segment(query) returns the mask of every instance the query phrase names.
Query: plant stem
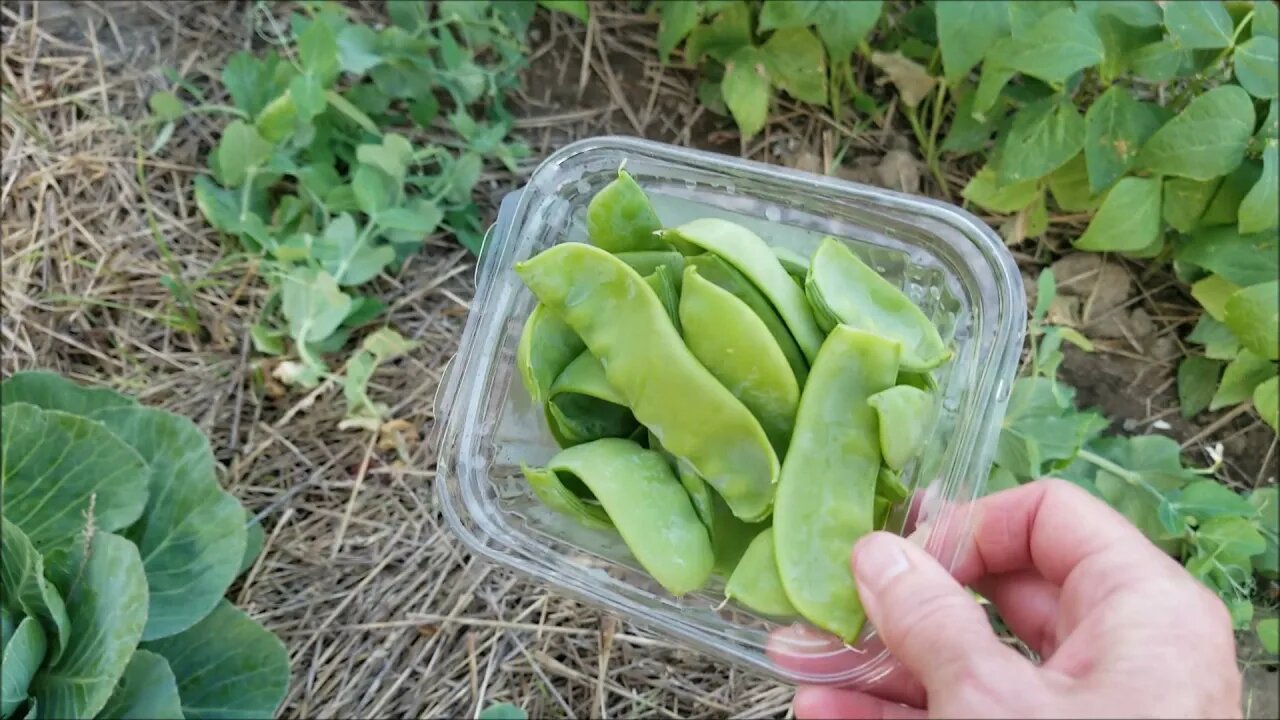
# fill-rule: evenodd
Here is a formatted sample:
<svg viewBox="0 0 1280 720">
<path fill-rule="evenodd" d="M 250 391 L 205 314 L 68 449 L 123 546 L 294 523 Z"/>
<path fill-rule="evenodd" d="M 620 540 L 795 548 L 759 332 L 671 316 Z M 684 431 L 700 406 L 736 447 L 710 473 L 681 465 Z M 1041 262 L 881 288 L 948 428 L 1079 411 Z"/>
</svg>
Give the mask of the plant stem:
<svg viewBox="0 0 1280 720">
<path fill-rule="evenodd" d="M 1163 502 L 1168 501 L 1161 492 L 1149 484 L 1140 474 L 1125 468 L 1109 460 L 1081 447 L 1077 454 L 1078 458 L 1096 466 L 1121 478 L 1131 485 L 1142 488 L 1154 496 L 1158 501 Z"/>
</svg>

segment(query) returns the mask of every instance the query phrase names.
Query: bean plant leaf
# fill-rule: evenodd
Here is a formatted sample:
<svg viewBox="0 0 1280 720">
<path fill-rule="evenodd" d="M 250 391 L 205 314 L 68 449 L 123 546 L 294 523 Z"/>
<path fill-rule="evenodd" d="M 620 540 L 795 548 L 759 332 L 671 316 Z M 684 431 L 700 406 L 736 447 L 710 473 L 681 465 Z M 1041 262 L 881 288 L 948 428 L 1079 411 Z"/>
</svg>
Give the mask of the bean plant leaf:
<svg viewBox="0 0 1280 720">
<path fill-rule="evenodd" d="M 288 655 L 282 642 L 243 612 L 223 599 L 214 610 L 197 624 L 180 634 L 142 644 L 141 649 L 160 655 L 167 660 L 176 680 L 184 719 L 193 720 L 208 718 L 255 720 L 274 716 L 284 696 L 289 680 Z"/>
<path fill-rule="evenodd" d="M 314 239 L 313 254 L 327 273 L 335 279 L 340 286 L 358 285 L 370 280 L 395 259 L 395 251 L 390 245 L 374 245 L 366 232 L 358 232 L 353 217 L 346 212 L 331 221 L 321 237 Z"/>
<path fill-rule="evenodd" d="M 1164 2 L 1164 20 L 1169 33 L 1176 44 L 1180 47 L 1190 49 L 1212 49 L 1228 47 L 1231 43 L 1233 23 L 1223 3 L 1213 0 L 1180 0 L 1176 2 Z"/>
<path fill-rule="evenodd" d="M 1240 204 L 1249 191 L 1260 179 L 1262 168 L 1262 162 L 1247 158 L 1222 179 L 1212 199 L 1202 215 L 1199 224 L 1204 227 L 1220 225 L 1238 225 L 1238 212 Z"/>
<path fill-rule="evenodd" d="M 1004 153 L 999 164 L 999 180 L 1001 185 L 1005 185 L 1039 179 L 1065 164 L 1083 148 L 1086 137 L 1085 121 L 1071 103 L 1052 98 L 1047 98 L 1024 107 L 1015 117 L 1004 147 Z"/>
<path fill-rule="evenodd" d="M 770 79 L 767 67 L 768 58 L 762 50 L 749 46 L 741 48 L 726 61 L 724 77 L 721 84 L 723 97 L 743 136 L 748 138 L 755 135 L 763 128 L 768 115 L 770 96 Z"/>
<path fill-rule="evenodd" d="M 774 32 L 762 48 L 769 75 L 773 83 L 796 99 L 811 103 L 824 103 L 827 98 L 826 58 L 820 40 L 807 28 L 786 28 Z"/>
<path fill-rule="evenodd" d="M 1161 181 L 1157 178 L 1126 177 L 1120 180 L 1106 196 L 1097 212 L 1084 233 L 1074 244 L 1077 249 L 1096 251 L 1138 251 L 1146 247 L 1159 238 L 1161 213 Z"/>
<path fill-rule="evenodd" d="M 1179 243 L 1174 254 L 1175 260 L 1193 265 L 1220 276 L 1236 286 L 1248 286 L 1269 281 L 1280 275 L 1280 239 L 1275 232 L 1242 235 L 1232 225 L 1198 229 L 1185 240 Z"/>
<path fill-rule="evenodd" d="M 812 24 L 814 14 L 818 8 L 822 4 L 821 0 L 765 0 L 761 8 L 756 28 L 761 32 L 773 30 L 799 28 L 807 27 Z"/>
<path fill-rule="evenodd" d="M 1224 85 L 1208 91 L 1192 100 L 1184 110 L 1154 133 L 1142 148 L 1137 160 L 1137 166 L 1156 174 L 1181 176 L 1199 180 L 1206 180 L 1229 173 L 1240 164 L 1254 127 L 1255 116 L 1248 94 L 1238 86 Z"/>
<path fill-rule="evenodd" d="M 1259 356 L 1274 360 L 1280 357 L 1280 281 L 1273 281 L 1250 286 L 1237 291 L 1226 301 L 1224 321 L 1240 341 L 1243 346 Z"/>
<path fill-rule="evenodd" d="M 1096 209 L 1102 200 L 1102 196 L 1093 192 L 1090 187 L 1085 154 L 1081 152 L 1048 176 L 1048 185 L 1055 201 L 1060 209 L 1070 212 L 1090 212 Z"/>
<path fill-rule="evenodd" d="M 218 487 L 213 452 L 203 432 L 187 418 L 154 408 L 137 407 L 104 409 L 93 416 L 129 445 L 147 462 L 149 470 L 147 507 L 141 519 L 124 533 L 126 537 L 137 544 L 143 556 L 149 594 L 147 622 L 143 637 L 147 640 L 174 634 L 188 628 L 210 612 L 233 581 L 245 546 L 243 511 L 238 501 Z"/>
<path fill-rule="evenodd" d="M 350 310 L 351 298 L 340 290 L 335 279 L 327 272 L 308 269 L 300 269 L 284 277 L 282 292 L 282 311 L 288 321 L 290 336 L 301 342 L 319 342 L 335 332 Z"/>
<path fill-rule="evenodd" d="M 1193 283 L 1190 290 L 1192 295 L 1213 318 L 1220 321 L 1224 320 L 1227 301 L 1240 287 L 1219 275 L 1214 274 Z"/>
<path fill-rule="evenodd" d="M 698 24 L 701 16 L 701 3 L 682 0 L 661 0 L 658 4 L 660 17 L 657 40 L 660 60 L 668 64 L 671 54 Z"/>
<path fill-rule="evenodd" d="M 1176 45 L 1171 41 L 1162 39 L 1145 45 L 1128 54 L 1127 62 L 1137 77 L 1151 82 L 1166 82 L 1176 78 L 1189 56 L 1189 51 Z"/>
<path fill-rule="evenodd" d="M 84 526 L 85 514 L 92 502 L 95 527 L 110 532 L 129 526 L 139 517 L 147 499 L 147 468 L 144 459 L 101 424 L 87 418 L 53 410 L 45 410 L 26 403 L 11 403 L 0 408 L 4 431 L 0 439 L 4 516 L 25 532 L 41 553 L 76 536 Z"/>
<path fill-rule="evenodd" d="M 1166 178 L 1164 185 L 1164 201 L 1162 205 L 1162 217 L 1167 224 L 1182 233 L 1191 233 L 1196 227 L 1220 184 L 1217 179 L 1202 181 L 1176 177 Z"/>
<path fill-rule="evenodd" d="M 1256 627 L 1256 631 L 1260 644 L 1266 652 L 1272 655 L 1280 654 L 1280 619 L 1274 618 L 1268 618 L 1258 621 Z"/>
<path fill-rule="evenodd" d="M 1280 146 L 1273 142 L 1267 146 L 1263 153 L 1263 170 L 1257 182 L 1240 203 L 1238 211 L 1240 232 L 1247 234 L 1275 228 L 1280 224 Z"/>
<path fill-rule="evenodd" d="M 1264 357 L 1256 354 L 1246 349 L 1242 349 L 1239 355 L 1226 366 L 1221 383 L 1210 404 L 1209 410 L 1213 411 L 1240 403 L 1250 398 L 1257 387 L 1270 378 L 1276 376 L 1276 366 Z"/>
<path fill-rule="evenodd" d="M 182 720 L 183 716 L 175 678 L 166 660 L 157 654 L 139 649 L 131 657 L 124 673 L 99 717 L 117 720 Z"/>
<path fill-rule="evenodd" d="M 59 586 L 66 599 L 70 630 L 67 646 L 55 662 L 45 665 L 32 682 L 32 692 L 42 717 L 94 717 L 106 705 L 141 637 L 147 614 L 147 584 L 138 548 L 126 539 L 108 532 L 96 531 L 90 540 L 87 552 L 84 543 L 77 542 L 67 561 L 73 587 Z"/>
<path fill-rule="evenodd" d="M 1007 4 L 1007 8 L 1011 30 L 1014 35 L 1023 35 L 1031 31 L 1039 21 L 1048 15 L 1062 9 L 1071 9 L 1072 3 L 1068 0 L 1012 0 Z"/>
<path fill-rule="evenodd" d="M 974 176 L 962 191 L 963 197 L 986 210 L 1001 213 L 1014 213 L 1032 203 L 1039 191 L 1037 182 L 1033 180 L 1001 186 L 996 183 L 996 171 L 987 165 Z"/>
<path fill-rule="evenodd" d="M 67 379 L 56 373 L 47 371 L 26 371 L 17 373 L 0 383 L 0 406 L 19 402 L 33 405 L 46 410 L 59 410 L 70 414 L 87 416 L 100 409 L 111 407 L 128 407 L 137 405 L 136 400 L 106 388 L 85 386 Z"/>
<path fill-rule="evenodd" d="M 1162 24 L 1162 13 L 1158 4 L 1147 0 L 1090 0 L 1086 2 L 1077 0 L 1076 7 L 1083 7 L 1090 4 L 1096 6 L 1098 12 L 1113 17 L 1126 24 L 1135 27 L 1155 27 Z"/>
<path fill-rule="evenodd" d="M 1185 418 L 1190 418 L 1207 408 L 1216 390 L 1223 366 L 1223 362 L 1199 356 L 1189 356 L 1182 360 L 1177 369 L 1177 386 L 1181 415 Z"/>
<path fill-rule="evenodd" d="M 1253 395 L 1254 406 L 1260 416 L 1275 432 L 1280 433 L 1280 410 L 1278 406 L 1280 402 L 1280 377 L 1273 376 L 1258 385 L 1255 389 Z"/>
<path fill-rule="evenodd" d="M 935 7 L 938 40 L 946 81 L 953 83 L 962 78 L 981 60 L 994 43 L 1009 34 L 1009 9 L 1005 0 L 983 1 L 957 0 L 952 2 L 938 3 Z"/>
<path fill-rule="evenodd" d="M 1069 8 L 1061 8 L 1049 13 L 1037 21 L 1029 31 L 994 43 L 986 57 L 986 63 L 1035 77 L 1052 84 L 1062 83 L 1075 72 L 1098 64 L 1104 58 L 1104 46 L 1094 27 L 1085 15 Z"/>
<path fill-rule="evenodd" d="M 551 10 L 560 12 L 571 16 L 585 23 L 589 21 L 589 6 L 587 0 L 539 0 L 539 4 Z"/>
<path fill-rule="evenodd" d="M 1275 37 L 1255 36 L 1235 49 L 1233 55 L 1233 61 L 1236 78 L 1242 87 L 1255 97 L 1264 99 L 1275 98 L 1280 92 L 1280 68 L 1280 48 Z"/>
<path fill-rule="evenodd" d="M 689 34 L 685 47 L 686 61 L 697 64 L 705 54 L 720 62 L 726 62 L 730 56 L 741 48 L 749 46 L 752 42 L 751 21 L 751 10 L 745 2 L 734 2 L 718 15 L 709 23 L 697 27 Z"/>
<path fill-rule="evenodd" d="M 833 60 L 848 58 L 872 29 L 881 15 L 882 9 L 882 0 L 865 0 L 861 2 L 845 2 L 841 0 L 824 0 L 817 7 L 813 14 L 813 20 L 817 28 L 819 36 L 826 47 L 829 57 Z"/>
<path fill-rule="evenodd" d="M 1141 147 L 1161 125 L 1163 120 L 1157 107 L 1138 101 L 1122 86 L 1112 86 L 1090 106 L 1085 116 L 1086 132 L 1085 152 L 1091 190 L 1096 193 L 1111 185 L 1131 167 Z"/>
</svg>

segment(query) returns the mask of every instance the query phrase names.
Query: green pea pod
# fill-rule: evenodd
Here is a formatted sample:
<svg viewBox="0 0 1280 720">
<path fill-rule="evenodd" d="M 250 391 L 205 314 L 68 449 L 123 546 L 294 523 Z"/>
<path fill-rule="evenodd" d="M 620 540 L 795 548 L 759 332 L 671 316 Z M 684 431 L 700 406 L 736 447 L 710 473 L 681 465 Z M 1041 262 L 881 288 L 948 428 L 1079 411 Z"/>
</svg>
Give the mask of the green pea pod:
<svg viewBox="0 0 1280 720">
<path fill-rule="evenodd" d="M 693 221 L 674 229 L 663 230 L 659 235 L 677 238 L 720 256 L 744 274 L 765 295 L 784 321 L 807 359 L 812 361 L 823 341 L 823 333 L 812 316 L 803 291 L 791 278 L 767 244 L 758 235 L 739 225 L 722 219 L 706 218 Z"/>
<path fill-rule="evenodd" d="M 587 232 L 593 244 L 612 253 L 655 250 L 660 251 L 670 250 L 670 246 L 654 233 L 661 228 L 661 224 L 647 196 L 631 176 L 620 168 L 616 179 L 600 190 L 591 200 L 587 209 Z"/>
<path fill-rule="evenodd" d="M 598 359 L 590 351 L 584 350 L 567 365 L 551 385 L 550 394 L 553 398 L 558 393 L 575 393 L 585 395 L 618 405 L 626 405 L 625 398 L 609 383 L 603 367 Z"/>
<path fill-rule="evenodd" d="M 840 324 L 830 333 L 813 365 L 801 399 L 795 429 L 778 484 L 773 520 L 778 567 L 787 596 L 806 620 L 850 643 L 856 639 L 866 619 L 849 566 L 849 554 L 854 542 L 873 529 L 875 491 L 881 460 L 876 434 L 876 416 L 866 399 L 893 385 L 897 375 L 900 347 L 896 342 Z"/>
<path fill-rule="evenodd" d="M 700 275 L 696 267 L 686 267 L 679 309 L 685 342 L 696 358 L 756 416 L 779 454 L 784 453 L 789 442 L 800 394 L 800 387 L 780 347 L 774 342 L 766 326 L 745 303 Z"/>
<path fill-rule="evenodd" d="M 783 321 L 766 298 L 747 278 L 721 258 L 711 253 L 706 253 L 687 258 L 688 265 L 696 267 L 700 275 L 744 302 L 763 322 L 790 365 L 799 385 L 804 386 L 808 373 L 808 362 Z"/>
<path fill-rule="evenodd" d="M 725 591 L 727 597 L 756 612 L 777 617 L 793 617 L 798 611 L 788 598 L 783 588 L 775 557 L 774 533 L 773 528 L 766 528 L 753 539 L 726 584 Z"/>
<path fill-rule="evenodd" d="M 875 492 L 877 497 L 883 498 L 892 504 L 906 500 L 910 495 L 910 491 L 902 481 L 898 473 L 882 465 L 878 472 Z"/>
<path fill-rule="evenodd" d="M 672 251 L 632 251 L 615 253 L 617 257 L 627 263 L 642 276 L 650 275 L 659 267 L 665 266 L 670 271 L 679 291 L 686 260 L 684 256 L 678 252 Z"/>
<path fill-rule="evenodd" d="M 885 529 L 893 506 L 893 503 L 884 497 L 877 495 L 873 501 L 873 529 L 878 531 Z"/>
<path fill-rule="evenodd" d="M 600 529 L 612 529 L 614 526 L 605 510 L 597 504 L 589 504 L 569 489 L 554 470 L 543 468 L 532 468 L 522 463 L 521 469 L 537 498 L 549 508 L 570 518 L 585 526 Z"/>
<path fill-rule="evenodd" d="M 646 282 L 660 299 L 668 315 L 676 329 L 680 331 L 681 325 L 679 314 L 679 300 L 680 294 L 677 288 L 677 283 L 669 268 L 665 266 L 660 266 L 644 278 Z"/>
<path fill-rule="evenodd" d="M 604 250 L 580 243 L 563 243 L 515 266 L 517 273 L 537 297 L 574 329 L 602 364 L 610 384 L 622 394 L 637 420 L 650 429 L 673 455 L 684 460 L 720 493 L 738 517 L 752 522 L 768 515 L 779 470 L 778 458 L 760 424 L 747 408 L 716 380 L 688 350 L 656 294 L 633 269 Z"/>
<path fill-rule="evenodd" d="M 537 304 L 524 325 L 517 349 L 516 364 L 524 385 L 537 405 L 543 404 L 548 398 L 551 385 L 573 359 L 585 350 L 585 344 L 571 328 L 542 304 Z"/>
<path fill-rule="evenodd" d="M 649 448 L 659 452 L 666 457 L 689 496 L 696 512 L 711 534 L 714 525 L 713 506 L 713 498 L 714 492 L 706 482 L 694 472 L 681 466 L 678 459 L 667 452 L 656 435 L 646 429 Z"/>
<path fill-rule="evenodd" d="M 813 258 L 805 285 L 805 292 L 820 322 L 833 319 L 856 328 L 879 334 L 902 344 L 902 368 L 914 372 L 928 371 L 947 361 L 951 356 L 934 325 L 906 295 L 858 258 L 847 246 L 834 238 L 829 237 L 824 239 Z"/>
<path fill-rule="evenodd" d="M 802 284 L 806 279 L 809 268 L 809 260 L 797 251 L 781 246 L 772 246 L 771 249 L 787 273 Z"/>
<path fill-rule="evenodd" d="M 908 385 L 926 392 L 935 393 L 938 388 L 937 383 L 930 372 L 926 372 L 920 373 L 900 370 L 896 385 Z"/>
<path fill-rule="evenodd" d="M 885 463 L 889 468 L 899 471 L 920 451 L 928 434 L 932 429 L 934 409 L 934 400 L 931 394 L 910 385 L 896 385 L 871 396 L 867 402 L 876 412 L 878 419 L 880 449 Z"/>
<path fill-rule="evenodd" d="M 579 478 L 602 508 L 640 564 L 668 591 L 678 596 L 697 589 L 709 578 L 714 561 L 712 547 L 706 531 L 679 482 L 662 456 L 625 439 L 604 439 L 562 450 L 545 467 L 559 477 L 567 473 Z"/>
<path fill-rule="evenodd" d="M 550 429 L 558 444 L 563 448 L 606 437 L 628 437 L 637 430 L 637 422 L 620 394 L 610 385 L 598 360 L 588 351 L 584 351 L 568 365 L 552 384 L 548 393 L 547 412 Z"/>
</svg>

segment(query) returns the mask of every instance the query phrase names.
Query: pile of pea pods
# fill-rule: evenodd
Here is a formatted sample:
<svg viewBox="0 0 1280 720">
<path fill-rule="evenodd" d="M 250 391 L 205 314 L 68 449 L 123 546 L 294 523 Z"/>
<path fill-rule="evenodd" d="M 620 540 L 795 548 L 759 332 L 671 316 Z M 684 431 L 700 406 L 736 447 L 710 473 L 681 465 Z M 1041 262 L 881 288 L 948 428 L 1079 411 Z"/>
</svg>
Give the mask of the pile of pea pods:
<svg viewBox="0 0 1280 720">
<path fill-rule="evenodd" d="M 729 221 L 708 218 L 664 228 L 646 195 L 630 175 L 620 169 L 617 178 L 591 198 L 586 217 L 590 243 L 561 243 L 514 267 L 538 301 L 522 332 L 517 353 L 518 372 L 562 450 L 543 467 L 521 467 L 535 495 L 550 508 L 588 526 L 618 532 L 639 563 L 669 592 L 677 596 L 702 588 L 714 572 L 725 578 L 726 596 L 757 613 L 781 619 L 801 618 L 847 641 L 857 639 L 865 618 L 850 569 L 850 551 L 857 538 L 885 524 L 890 509 L 908 498 L 898 474 L 920 451 L 938 409 L 931 372 L 952 357 L 935 326 L 909 298 L 834 238 L 825 238 L 811 258 L 769 244 L 754 232 Z"/>
</svg>

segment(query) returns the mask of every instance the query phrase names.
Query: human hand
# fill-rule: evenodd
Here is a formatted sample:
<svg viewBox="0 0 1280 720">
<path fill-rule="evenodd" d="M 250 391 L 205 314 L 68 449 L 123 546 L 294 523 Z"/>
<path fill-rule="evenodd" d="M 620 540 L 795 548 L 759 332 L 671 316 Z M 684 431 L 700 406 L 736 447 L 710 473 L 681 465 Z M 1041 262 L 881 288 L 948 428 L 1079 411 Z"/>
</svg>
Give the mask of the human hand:
<svg viewBox="0 0 1280 720">
<path fill-rule="evenodd" d="M 977 500 L 973 533 L 960 547 L 954 577 L 915 543 L 888 533 L 873 533 L 856 544 L 851 563 L 866 612 L 898 666 L 874 684 L 853 688 L 799 687 L 793 704 L 797 718 L 1046 717 L 1241 717 L 1241 689 L 1232 624 L 1225 605 L 1114 510 L 1071 483 L 1046 479 Z M 770 651 L 777 663 L 803 670 L 833 670 L 832 663 L 851 662 L 856 656 L 832 652 L 815 661 L 814 642 L 838 645 L 837 641 L 776 634 Z M 963 585 L 971 586 L 994 604 L 1011 630 L 1043 659 L 1039 666 L 1001 642 L 992 631 L 985 614 Z"/>
</svg>

